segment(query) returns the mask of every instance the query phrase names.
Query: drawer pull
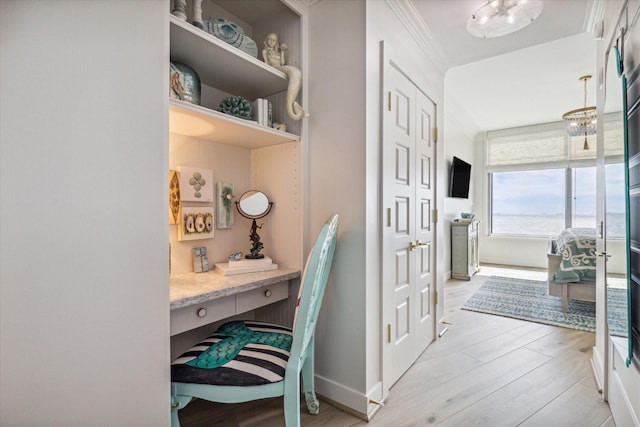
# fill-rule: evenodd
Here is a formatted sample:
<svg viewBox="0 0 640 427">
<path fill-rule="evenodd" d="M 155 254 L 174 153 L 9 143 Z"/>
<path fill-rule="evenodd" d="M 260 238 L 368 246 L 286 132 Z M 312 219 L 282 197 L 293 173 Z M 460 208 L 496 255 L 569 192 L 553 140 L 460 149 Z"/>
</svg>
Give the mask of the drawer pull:
<svg viewBox="0 0 640 427">
<path fill-rule="evenodd" d="M 197 316 L 203 318 L 201 317 L 205 317 L 207 313 L 207 310 L 204 308 L 199 308 L 197 312 Z"/>
<path fill-rule="evenodd" d="M 265 297 L 270 297 L 272 295 L 272 291 L 270 289 L 266 289 L 264 293 Z"/>
</svg>

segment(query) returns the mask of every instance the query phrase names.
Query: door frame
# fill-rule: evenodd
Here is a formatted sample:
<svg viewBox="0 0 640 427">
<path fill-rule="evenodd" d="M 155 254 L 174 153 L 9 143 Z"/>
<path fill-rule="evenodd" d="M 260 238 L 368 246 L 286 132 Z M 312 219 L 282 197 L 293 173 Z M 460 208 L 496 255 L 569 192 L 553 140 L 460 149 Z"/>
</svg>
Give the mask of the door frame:
<svg viewBox="0 0 640 427">
<path fill-rule="evenodd" d="M 380 169 L 383 170 L 383 161 L 385 153 L 385 141 L 384 116 L 385 108 L 388 108 L 389 99 L 387 95 L 388 89 L 387 85 L 388 67 L 393 67 L 405 77 L 419 91 L 433 104 L 434 112 L 434 128 L 438 129 L 438 104 L 433 97 L 429 96 L 421 86 L 405 72 L 403 67 L 391 53 L 389 43 L 382 40 L 380 44 L 381 54 L 381 77 L 380 81 L 381 99 L 380 111 L 381 135 L 380 147 L 381 157 Z M 385 378 L 385 366 L 388 362 L 385 357 L 385 345 L 387 345 L 387 326 L 388 320 L 385 316 L 385 300 L 384 285 L 385 281 L 384 252 L 384 238 L 385 230 L 391 220 L 387 213 L 387 204 L 385 198 L 384 184 L 381 173 L 379 182 L 381 195 L 380 200 L 380 236 L 381 241 L 380 250 L 380 283 L 381 301 L 380 305 L 381 357 L 381 375 L 383 395 L 386 395 L 393 384 L 389 384 L 389 380 Z M 438 270 L 438 240 L 437 213 L 439 206 L 438 199 L 439 195 L 438 186 L 438 162 L 440 153 L 438 147 L 438 139 L 434 135 L 433 140 L 434 145 L 433 158 L 434 162 L 433 169 L 433 199 L 434 203 L 433 210 L 435 214 L 432 219 L 433 229 L 433 237 L 431 253 L 433 284 L 433 291 L 436 296 L 439 290 Z M 433 306 L 432 322 L 434 341 L 439 338 L 438 329 L 438 305 L 443 302 L 436 297 Z"/>
</svg>

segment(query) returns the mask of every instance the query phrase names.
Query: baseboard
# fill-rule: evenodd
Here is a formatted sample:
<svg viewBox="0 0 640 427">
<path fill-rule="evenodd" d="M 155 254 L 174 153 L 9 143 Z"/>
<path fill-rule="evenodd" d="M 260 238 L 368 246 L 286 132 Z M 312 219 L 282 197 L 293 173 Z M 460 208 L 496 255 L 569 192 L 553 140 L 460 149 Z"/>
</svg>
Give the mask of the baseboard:
<svg viewBox="0 0 640 427">
<path fill-rule="evenodd" d="M 597 373 L 597 369 L 593 359 L 594 358 L 590 359 L 590 363 L 592 370 L 592 374 L 594 378 L 594 380 L 598 393 L 602 393 L 603 389 L 602 385 L 600 381 Z"/>
<path fill-rule="evenodd" d="M 317 394 L 324 400 L 341 409 L 353 415 L 366 421 L 370 421 L 383 404 L 381 383 L 379 383 L 370 390 L 368 394 L 363 393 L 316 374 L 315 379 L 315 389 Z"/>
<path fill-rule="evenodd" d="M 604 367 L 604 362 L 601 358 L 597 347 L 594 346 L 592 349 L 592 357 L 590 361 L 595 382 L 599 393 L 603 393 L 603 388 L 605 376 Z M 606 399 L 606 393 L 604 393 L 605 397 Z"/>
</svg>

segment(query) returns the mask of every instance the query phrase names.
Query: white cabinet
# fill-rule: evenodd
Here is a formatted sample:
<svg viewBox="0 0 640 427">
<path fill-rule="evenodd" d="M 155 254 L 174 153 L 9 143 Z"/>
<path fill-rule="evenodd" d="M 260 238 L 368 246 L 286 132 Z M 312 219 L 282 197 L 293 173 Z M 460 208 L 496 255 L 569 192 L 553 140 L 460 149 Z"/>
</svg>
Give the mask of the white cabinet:
<svg viewBox="0 0 640 427">
<path fill-rule="evenodd" d="M 478 221 L 473 221 L 469 222 L 465 221 L 452 221 L 451 238 L 451 278 L 455 279 L 470 280 L 472 275 L 476 273 L 479 269 L 478 238 Z"/>
</svg>

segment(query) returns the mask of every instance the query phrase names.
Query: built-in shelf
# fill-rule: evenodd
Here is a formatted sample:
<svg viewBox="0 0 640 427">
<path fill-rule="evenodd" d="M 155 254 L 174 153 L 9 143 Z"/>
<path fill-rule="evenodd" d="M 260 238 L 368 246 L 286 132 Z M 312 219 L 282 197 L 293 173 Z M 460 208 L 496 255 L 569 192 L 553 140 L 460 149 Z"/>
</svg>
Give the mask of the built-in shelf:
<svg viewBox="0 0 640 427">
<path fill-rule="evenodd" d="M 242 119 L 200 106 L 174 99 L 170 99 L 170 132 L 221 143 L 248 148 L 258 148 L 280 144 L 287 142 L 300 140 L 297 135 L 279 131 L 262 125 L 258 125 L 255 121 Z"/>
<path fill-rule="evenodd" d="M 240 95 L 250 100 L 270 95 L 287 90 L 288 80 L 284 73 L 196 27 L 170 14 L 170 61 L 183 63 L 194 69 L 198 75 L 202 83 L 215 88 L 234 95 Z"/>
</svg>

